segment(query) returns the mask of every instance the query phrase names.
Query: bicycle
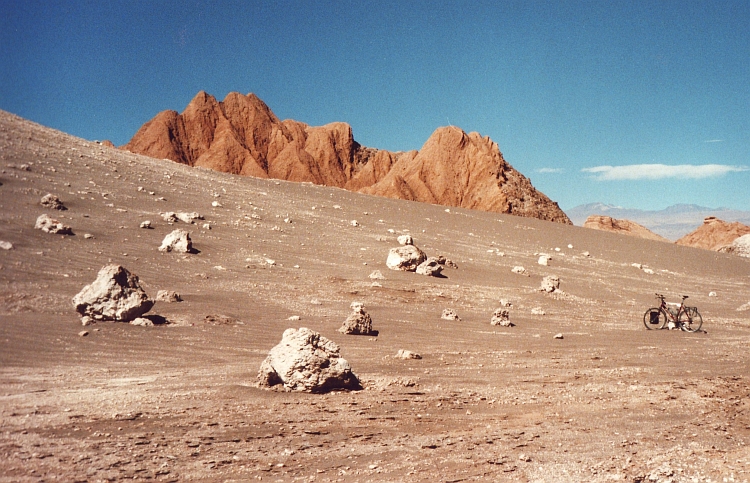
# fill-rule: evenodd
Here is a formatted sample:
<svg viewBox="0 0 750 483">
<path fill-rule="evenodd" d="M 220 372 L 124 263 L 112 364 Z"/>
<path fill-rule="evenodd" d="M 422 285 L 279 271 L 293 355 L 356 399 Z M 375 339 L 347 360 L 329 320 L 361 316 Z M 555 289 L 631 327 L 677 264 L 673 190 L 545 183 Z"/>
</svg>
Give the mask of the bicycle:
<svg viewBox="0 0 750 483">
<path fill-rule="evenodd" d="M 689 297 L 683 294 L 681 304 L 665 302 L 665 296 L 657 293 L 655 298 L 660 299 L 660 306 L 648 309 L 645 313 L 643 319 L 644 325 L 650 330 L 663 329 L 670 321 L 674 323 L 676 328 L 689 332 L 696 332 L 701 329 L 703 321 L 702 317 L 696 307 L 689 307 L 684 305 L 684 300 Z"/>
</svg>

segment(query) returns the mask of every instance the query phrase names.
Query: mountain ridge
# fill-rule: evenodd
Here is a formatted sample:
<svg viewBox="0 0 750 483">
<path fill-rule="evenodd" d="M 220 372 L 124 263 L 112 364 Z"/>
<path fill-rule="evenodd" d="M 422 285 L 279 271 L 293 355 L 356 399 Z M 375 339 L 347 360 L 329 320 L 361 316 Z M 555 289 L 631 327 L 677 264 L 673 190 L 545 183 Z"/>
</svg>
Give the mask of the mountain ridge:
<svg viewBox="0 0 750 483">
<path fill-rule="evenodd" d="M 726 208 L 713 208 L 692 204 L 675 204 L 661 210 L 649 210 L 631 209 L 598 202 L 583 204 L 567 210 L 566 213 L 575 225 L 582 226 L 588 217 L 592 215 L 604 215 L 619 219 L 626 219 L 638 223 L 653 232 L 672 241 L 675 241 L 692 232 L 702 225 L 706 217 L 714 217 L 731 222 L 736 221 L 745 224 L 750 224 L 750 211 L 745 211 Z"/>
<path fill-rule="evenodd" d="M 234 174 L 315 183 L 379 196 L 530 217 L 567 224 L 573 224 L 556 203 L 535 188 L 528 179 L 507 163 L 495 142 L 474 132 L 468 133 L 454 126 L 437 128 L 419 151 L 393 152 L 363 146 L 354 140 L 351 126 L 341 121 L 315 127 L 290 119 L 281 121 L 262 100 L 252 93 L 244 95 L 232 91 L 221 101 L 201 90 L 181 113 L 164 110 L 143 125 L 128 143 L 121 148 L 135 153 Z"/>
</svg>

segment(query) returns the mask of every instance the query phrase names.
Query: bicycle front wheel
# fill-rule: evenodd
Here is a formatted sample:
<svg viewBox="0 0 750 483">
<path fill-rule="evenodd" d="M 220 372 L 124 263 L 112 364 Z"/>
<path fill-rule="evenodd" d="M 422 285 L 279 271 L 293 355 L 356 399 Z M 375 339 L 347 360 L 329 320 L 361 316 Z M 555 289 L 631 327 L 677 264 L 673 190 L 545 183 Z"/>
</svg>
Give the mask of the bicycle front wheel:
<svg viewBox="0 0 750 483">
<path fill-rule="evenodd" d="M 700 330 L 703 322 L 702 317 L 698 312 L 697 308 L 693 307 L 689 307 L 684 311 L 680 313 L 679 319 L 679 323 L 682 329 L 689 332 L 696 332 Z"/>
<path fill-rule="evenodd" d="M 665 312 L 659 308 L 649 308 L 645 313 L 643 318 L 643 322 L 646 328 L 650 330 L 662 329 L 666 326 L 667 322 L 667 316 Z"/>
</svg>

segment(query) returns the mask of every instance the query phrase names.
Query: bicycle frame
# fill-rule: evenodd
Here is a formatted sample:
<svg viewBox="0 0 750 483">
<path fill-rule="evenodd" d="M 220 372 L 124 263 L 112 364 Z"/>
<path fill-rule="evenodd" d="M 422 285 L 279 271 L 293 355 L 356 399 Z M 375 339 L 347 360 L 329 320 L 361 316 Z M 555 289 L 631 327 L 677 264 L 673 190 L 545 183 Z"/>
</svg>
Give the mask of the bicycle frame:
<svg viewBox="0 0 750 483">
<path fill-rule="evenodd" d="M 689 332 L 698 332 L 702 326 L 703 321 L 701 316 L 696 307 L 688 307 L 684 303 L 688 296 L 683 295 L 682 300 L 679 305 L 675 303 L 666 303 L 665 296 L 657 293 L 656 297 L 661 300 L 659 306 L 648 309 L 644 315 L 643 322 L 647 329 L 661 329 L 666 327 L 668 322 L 672 322 L 675 328 Z M 676 310 L 672 308 L 677 306 Z"/>
</svg>

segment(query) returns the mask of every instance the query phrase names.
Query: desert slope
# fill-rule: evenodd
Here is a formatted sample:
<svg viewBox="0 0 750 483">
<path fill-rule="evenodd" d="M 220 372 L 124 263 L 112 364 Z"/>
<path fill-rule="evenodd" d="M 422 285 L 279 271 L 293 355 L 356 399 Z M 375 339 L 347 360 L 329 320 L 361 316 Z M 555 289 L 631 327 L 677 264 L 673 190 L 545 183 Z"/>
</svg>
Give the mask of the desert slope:
<svg viewBox="0 0 750 483">
<path fill-rule="evenodd" d="M 0 481 L 498 481 L 744 481 L 750 477 L 749 301 L 750 260 L 725 254 L 522 217 L 385 198 L 312 184 L 238 176 L 129 153 L 63 134 L 0 111 L 0 240 L 13 244 L 0 257 Z M 335 342 L 365 387 L 361 391 L 318 394 L 267 391 L 254 386 L 260 364 L 288 327 L 309 327 Z M 157 302 L 151 312 L 170 323 L 151 327 L 105 322 L 83 328 L 70 300 L 108 263 L 119 263 L 138 275 L 150 297 L 162 289 L 180 292 L 183 303 Z M 704 316 L 706 333 L 645 330 L 642 313 L 654 303 L 654 292 L 665 293 L 670 301 L 685 293 Z M 398 235 L 409 233 L 428 255 L 445 255 L 458 265 L 439 278 L 388 270 L 384 262 Z M 364 302 L 379 336 L 348 336 L 337 332 L 354 301 Z M 175 227 L 190 231 L 196 254 L 161 253 L 156 247 Z M 71 227 L 75 235 L 52 235 L 32 228 L 40 214 L 51 215 Z M 197 224 L 163 221 L 160 212 L 198 212 L 206 218 Z M 491 326 L 490 318 L 504 298 L 514 327 Z M 56 212 L 39 204 L 46 193 L 58 194 L 69 210 Z M 543 293 L 539 289 L 544 276 L 559 276 L 561 292 Z M 400 348 L 420 353 L 421 360 L 396 359 Z M 461 321 L 441 319 L 445 308 L 454 309 Z M 547 266 L 536 263 L 541 252 L 552 256 Z M 512 272 L 523 265 L 527 276 Z M 153 229 L 138 227 L 149 219 Z"/>
<path fill-rule="evenodd" d="M 235 174 L 319 184 L 394 198 L 518 215 L 569 224 L 570 220 L 556 203 L 534 188 L 529 181 L 505 161 L 496 143 L 476 133 L 468 134 L 455 127 L 438 128 L 419 151 L 393 153 L 362 146 L 354 140 L 349 124 L 340 122 L 314 127 L 292 120 L 280 121 L 263 101 L 253 94 L 229 93 L 222 102 L 201 90 L 181 114 L 165 110 L 141 127 L 124 149 L 136 153 Z"/>
</svg>

